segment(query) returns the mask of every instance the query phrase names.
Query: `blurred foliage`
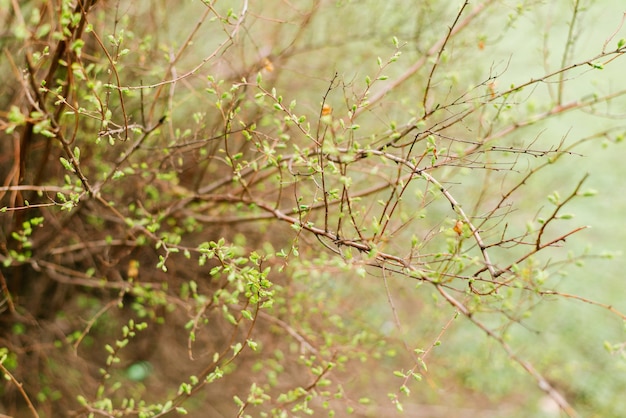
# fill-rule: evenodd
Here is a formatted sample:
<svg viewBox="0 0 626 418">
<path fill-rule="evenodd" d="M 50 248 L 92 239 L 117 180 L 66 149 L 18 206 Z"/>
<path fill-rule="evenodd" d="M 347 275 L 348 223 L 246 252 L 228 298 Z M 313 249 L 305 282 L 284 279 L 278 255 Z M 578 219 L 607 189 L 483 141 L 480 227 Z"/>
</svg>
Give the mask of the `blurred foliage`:
<svg viewBox="0 0 626 418">
<path fill-rule="evenodd" d="M 588 416 L 617 417 L 626 407 L 624 305 L 612 299 L 624 287 L 608 275 L 612 254 L 587 244 L 599 239 L 580 218 L 612 225 L 614 213 L 592 219 L 611 198 L 604 196 L 605 163 L 614 159 L 624 134 L 620 63 L 626 50 L 618 4 L 614 15 L 594 2 L 464 2 L 424 1 L 410 7 L 402 2 L 308 0 L 153 2 L 96 0 L 0 1 L 0 73 L 6 82 L 0 85 L 0 321 L 0 367 L 4 375 L 0 413 L 16 416 L 340 416 L 517 417 Z M 608 149 L 590 164 L 580 156 Z M 586 42 L 590 31 L 599 42 Z"/>
</svg>

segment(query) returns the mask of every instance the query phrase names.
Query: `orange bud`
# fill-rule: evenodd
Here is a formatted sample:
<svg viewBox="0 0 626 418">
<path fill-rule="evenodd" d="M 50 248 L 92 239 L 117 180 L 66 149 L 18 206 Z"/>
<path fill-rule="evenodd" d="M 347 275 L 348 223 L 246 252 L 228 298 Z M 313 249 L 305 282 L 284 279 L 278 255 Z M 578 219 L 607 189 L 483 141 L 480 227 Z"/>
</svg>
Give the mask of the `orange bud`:
<svg viewBox="0 0 626 418">
<path fill-rule="evenodd" d="M 461 235 L 463 231 L 463 221 L 459 220 L 458 219 L 455 225 L 454 224 L 453 230 L 459 235 Z"/>
<path fill-rule="evenodd" d="M 264 58 L 262 64 L 263 64 L 263 68 L 268 72 L 270 72 L 274 71 L 274 66 L 273 64 L 268 58 Z"/>
<path fill-rule="evenodd" d="M 127 273 L 128 279 L 134 279 L 138 277 L 139 271 L 139 261 L 134 259 L 131 259 L 128 264 Z"/>
</svg>

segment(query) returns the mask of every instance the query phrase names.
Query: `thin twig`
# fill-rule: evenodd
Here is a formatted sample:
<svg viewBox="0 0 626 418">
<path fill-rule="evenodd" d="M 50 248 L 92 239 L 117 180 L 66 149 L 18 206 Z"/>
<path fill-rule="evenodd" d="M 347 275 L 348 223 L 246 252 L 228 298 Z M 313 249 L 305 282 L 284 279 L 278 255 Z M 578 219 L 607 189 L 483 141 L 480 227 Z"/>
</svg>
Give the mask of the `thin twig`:
<svg viewBox="0 0 626 418">
<path fill-rule="evenodd" d="M 16 379 L 11 373 L 4 365 L 2 361 L 0 361 L 0 369 L 5 375 L 5 376 L 9 378 L 17 388 L 20 393 L 27 404 L 29 409 L 34 417 L 39 418 L 39 415 L 29 397 L 23 388 L 23 384 Z"/>
<path fill-rule="evenodd" d="M 491 338 L 498 342 L 510 358 L 521 366 L 536 380 L 538 387 L 554 400 L 562 411 L 566 413 L 569 417 L 573 418 L 580 417 L 574 409 L 568 402 L 565 397 L 550 384 L 541 373 L 538 372 L 532 364 L 518 356 L 507 342 L 474 316 L 470 310 L 462 303 L 453 297 L 441 286 L 437 284 L 436 288 L 442 296 L 471 322 L 487 334 Z"/>
</svg>

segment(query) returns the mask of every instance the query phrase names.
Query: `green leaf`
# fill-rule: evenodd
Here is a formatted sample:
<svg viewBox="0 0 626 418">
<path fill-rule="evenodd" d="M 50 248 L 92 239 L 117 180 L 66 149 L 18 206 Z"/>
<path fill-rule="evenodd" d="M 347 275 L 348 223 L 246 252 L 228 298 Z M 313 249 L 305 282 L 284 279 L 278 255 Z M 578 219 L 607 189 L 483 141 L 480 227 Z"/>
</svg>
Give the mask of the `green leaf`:
<svg viewBox="0 0 626 418">
<path fill-rule="evenodd" d="M 595 69 L 603 70 L 604 69 L 604 65 L 602 63 L 596 62 L 592 62 L 588 64 Z"/>
<path fill-rule="evenodd" d="M 59 158 L 61 163 L 65 169 L 71 172 L 74 172 L 74 169 L 71 164 L 66 158 L 62 157 Z"/>
<path fill-rule="evenodd" d="M 165 412 L 171 409 L 173 405 L 173 404 L 171 400 L 169 400 L 163 405 L 162 410 L 164 412 Z"/>
</svg>

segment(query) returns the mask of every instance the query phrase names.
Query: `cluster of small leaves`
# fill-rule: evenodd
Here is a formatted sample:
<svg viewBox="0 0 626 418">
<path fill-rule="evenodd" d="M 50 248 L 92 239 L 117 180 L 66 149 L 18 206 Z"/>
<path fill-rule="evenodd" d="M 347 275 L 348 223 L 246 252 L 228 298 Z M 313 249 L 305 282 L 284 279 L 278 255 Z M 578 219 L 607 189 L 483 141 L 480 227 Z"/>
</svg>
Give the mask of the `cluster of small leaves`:
<svg viewBox="0 0 626 418">
<path fill-rule="evenodd" d="M 98 371 L 101 377 L 101 381 L 92 400 L 83 395 L 78 395 L 77 399 L 80 405 L 88 411 L 90 416 L 94 416 L 97 414 L 107 414 L 110 416 L 126 416 L 129 414 L 136 414 L 143 417 L 155 416 L 157 412 L 166 412 L 172 409 L 172 403 L 169 402 L 163 405 L 148 405 L 144 402 L 129 398 L 124 397 L 120 400 L 120 404 L 116 405 L 114 400 L 117 392 L 124 386 L 123 380 L 113 378 L 113 371 L 121 361 L 121 357 L 124 350 L 132 339 L 136 337 L 137 332 L 144 331 L 149 325 L 145 322 L 137 323 L 133 320 L 130 320 L 127 325 L 122 326 L 122 337 L 115 341 L 114 345 L 106 344 L 105 349 L 108 354 L 104 366 Z"/>
</svg>

